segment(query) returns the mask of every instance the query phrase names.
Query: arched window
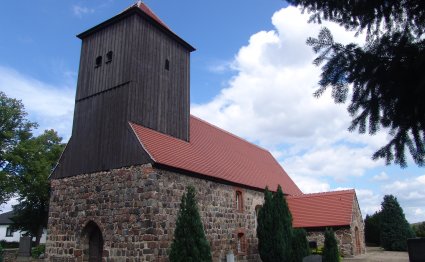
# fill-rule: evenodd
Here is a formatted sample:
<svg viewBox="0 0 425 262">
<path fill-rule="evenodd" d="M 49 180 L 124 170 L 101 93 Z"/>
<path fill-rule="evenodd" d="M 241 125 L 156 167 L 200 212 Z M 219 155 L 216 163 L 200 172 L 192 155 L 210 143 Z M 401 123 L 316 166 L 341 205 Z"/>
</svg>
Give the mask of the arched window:
<svg viewBox="0 0 425 262">
<path fill-rule="evenodd" d="M 235 194 L 235 204 L 236 210 L 241 211 L 243 211 L 243 198 L 242 191 L 237 190 Z"/>
<path fill-rule="evenodd" d="M 246 243 L 245 234 L 242 232 L 241 232 L 237 234 L 237 253 L 245 253 L 246 251 Z"/>
<path fill-rule="evenodd" d="M 98 56 L 95 61 L 95 67 L 100 67 L 102 64 L 102 56 Z"/>
<path fill-rule="evenodd" d="M 106 62 L 104 63 L 110 63 L 112 60 L 113 56 L 113 52 L 111 51 L 109 51 L 106 55 Z"/>
<path fill-rule="evenodd" d="M 259 212 L 262 206 L 261 205 L 257 205 L 256 204 L 254 213 L 254 217 L 255 223 L 254 221 L 255 225 L 255 228 L 257 228 L 258 224 L 257 219 L 258 221 L 258 218 Z"/>
<path fill-rule="evenodd" d="M 102 233 L 100 229 L 96 223 L 90 220 L 84 228 L 82 232 L 84 247 L 83 257 L 83 261 L 96 262 L 102 262 L 103 248 L 104 243 Z"/>
</svg>

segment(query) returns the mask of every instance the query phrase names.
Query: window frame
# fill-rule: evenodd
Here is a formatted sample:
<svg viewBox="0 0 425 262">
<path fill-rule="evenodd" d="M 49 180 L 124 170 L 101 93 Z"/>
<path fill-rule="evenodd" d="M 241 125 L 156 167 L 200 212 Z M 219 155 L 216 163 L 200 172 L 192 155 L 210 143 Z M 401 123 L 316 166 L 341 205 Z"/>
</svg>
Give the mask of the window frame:
<svg viewBox="0 0 425 262">
<path fill-rule="evenodd" d="M 235 192 L 234 196 L 235 206 L 236 211 L 241 212 L 245 211 L 244 210 L 244 207 L 243 192 L 241 189 L 236 189 Z"/>
<path fill-rule="evenodd" d="M 6 233 L 5 237 L 13 237 L 14 233 L 14 232 L 11 227 L 7 227 L 6 229 Z"/>
</svg>

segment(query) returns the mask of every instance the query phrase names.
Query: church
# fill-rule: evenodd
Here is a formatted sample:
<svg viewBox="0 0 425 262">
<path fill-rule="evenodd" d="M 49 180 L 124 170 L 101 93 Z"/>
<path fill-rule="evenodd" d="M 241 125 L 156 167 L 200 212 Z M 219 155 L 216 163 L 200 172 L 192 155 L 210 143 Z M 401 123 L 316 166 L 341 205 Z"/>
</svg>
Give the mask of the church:
<svg viewBox="0 0 425 262">
<path fill-rule="evenodd" d="M 181 197 L 190 184 L 196 188 L 200 213 L 214 261 L 226 261 L 226 254 L 233 253 L 237 261 L 261 261 L 258 254 L 256 232 L 256 215 L 262 204 L 264 187 L 274 190 L 281 184 L 292 214 L 294 227 L 306 228 L 310 240 L 323 244 L 323 229 L 332 226 L 336 232 L 341 251 L 348 256 L 364 253 L 364 226 L 354 189 L 305 195 L 268 151 L 190 114 L 190 55 L 195 49 L 176 34 L 143 3 L 138 2 L 119 14 L 78 35 L 82 43 L 73 122 L 72 135 L 50 178 L 51 187 L 46 253 L 48 261 L 167 261 L 171 244 Z"/>
</svg>

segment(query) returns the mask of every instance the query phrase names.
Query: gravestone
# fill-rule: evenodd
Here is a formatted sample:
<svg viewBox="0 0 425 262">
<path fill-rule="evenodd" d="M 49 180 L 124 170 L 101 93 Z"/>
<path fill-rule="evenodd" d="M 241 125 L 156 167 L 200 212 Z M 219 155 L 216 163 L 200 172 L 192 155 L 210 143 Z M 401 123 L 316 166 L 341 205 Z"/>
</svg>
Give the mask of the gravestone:
<svg viewBox="0 0 425 262">
<path fill-rule="evenodd" d="M 31 255 L 31 244 L 32 238 L 28 236 L 22 236 L 24 237 L 20 237 L 19 248 L 18 256 L 21 257 L 30 257 Z"/>
<path fill-rule="evenodd" d="M 407 241 L 408 247 L 409 261 L 412 262 L 424 262 L 425 260 L 425 238 L 414 238 L 412 239 L 408 239 Z"/>
<path fill-rule="evenodd" d="M 322 256 L 320 255 L 310 255 L 308 256 L 303 258 L 303 262 L 322 262 Z"/>
</svg>

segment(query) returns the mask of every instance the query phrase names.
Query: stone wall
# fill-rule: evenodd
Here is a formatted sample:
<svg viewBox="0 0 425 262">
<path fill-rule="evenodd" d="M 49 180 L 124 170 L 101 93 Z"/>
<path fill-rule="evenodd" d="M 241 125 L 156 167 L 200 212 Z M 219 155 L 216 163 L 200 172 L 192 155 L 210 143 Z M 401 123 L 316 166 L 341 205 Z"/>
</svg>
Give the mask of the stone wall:
<svg viewBox="0 0 425 262">
<path fill-rule="evenodd" d="M 255 231 L 255 207 L 263 203 L 263 193 L 205 180 L 155 168 L 150 165 L 141 166 L 83 175 L 51 181 L 52 190 L 50 202 L 48 232 L 46 251 L 49 261 L 87 261 L 87 241 L 83 231 L 89 221 L 95 222 L 102 233 L 104 245 L 103 252 L 104 261 L 168 261 L 167 256 L 171 244 L 181 197 L 188 185 L 192 185 L 196 188 L 199 208 L 208 240 L 210 244 L 214 261 L 225 261 L 227 252 L 232 250 L 238 261 L 259 261 Z M 239 233 L 244 233 L 246 249 L 244 253 L 237 253 L 237 238 Z M 236 210 L 235 201 L 236 190 L 242 191 L 243 200 L 243 211 Z"/>
<path fill-rule="evenodd" d="M 362 218 L 360 209 L 356 198 L 353 202 L 353 206 L 352 221 L 350 226 L 335 228 L 333 228 L 337 241 L 341 255 L 345 257 L 349 257 L 365 253 L 366 251 L 364 235 L 364 223 Z M 319 228 L 321 229 L 307 230 L 308 236 L 308 240 L 317 242 L 318 247 L 324 246 L 324 236 L 325 228 Z M 358 238 L 356 241 L 356 230 L 358 230 Z"/>
</svg>

